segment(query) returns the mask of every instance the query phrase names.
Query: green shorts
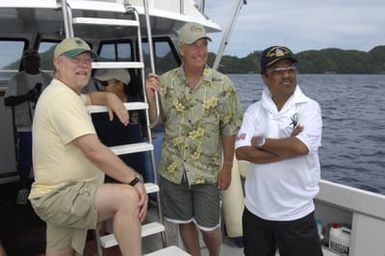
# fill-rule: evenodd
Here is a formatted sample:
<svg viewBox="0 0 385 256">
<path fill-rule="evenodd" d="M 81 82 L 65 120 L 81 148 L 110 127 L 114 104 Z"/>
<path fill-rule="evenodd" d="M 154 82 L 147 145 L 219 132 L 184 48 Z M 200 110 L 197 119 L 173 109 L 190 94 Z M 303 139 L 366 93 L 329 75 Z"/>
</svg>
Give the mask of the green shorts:
<svg viewBox="0 0 385 256">
<path fill-rule="evenodd" d="M 80 182 L 66 185 L 39 198 L 30 199 L 32 206 L 39 217 L 47 223 L 47 251 L 58 250 L 71 246 L 78 254 L 82 255 L 84 248 L 88 229 L 95 229 L 97 222 L 97 213 L 94 204 L 95 193 L 99 185 L 97 182 Z"/>
<path fill-rule="evenodd" d="M 187 182 L 183 182 L 180 184 L 173 183 L 161 177 L 161 183 L 160 190 L 162 209 L 164 215 L 167 220 L 171 222 L 180 224 L 193 222 L 202 230 L 207 231 L 211 231 L 220 226 L 221 218 L 221 202 L 220 193 L 216 185 L 217 184 L 198 184 L 189 186 Z"/>
</svg>

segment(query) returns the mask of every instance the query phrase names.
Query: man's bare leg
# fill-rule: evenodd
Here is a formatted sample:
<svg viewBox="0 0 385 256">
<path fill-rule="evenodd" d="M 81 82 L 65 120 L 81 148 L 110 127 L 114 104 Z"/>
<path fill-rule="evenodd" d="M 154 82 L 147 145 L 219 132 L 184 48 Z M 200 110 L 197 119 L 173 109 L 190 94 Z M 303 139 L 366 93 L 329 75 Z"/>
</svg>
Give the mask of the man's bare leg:
<svg viewBox="0 0 385 256">
<path fill-rule="evenodd" d="M 220 254 L 220 249 L 222 241 L 222 232 L 220 228 L 221 227 L 219 227 L 212 231 L 202 231 L 202 233 L 203 239 L 208 249 L 209 253 L 210 256 L 219 256 Z"/>
<path fill-rule="evenodd" d="M 200 249 L 198 233 L 197 229 L 194 223 L 190 222 L 192 223 L 182 224 L 179 225 L 181 237 L 186 250 L 189 253 L 193 256 L 200 256 Z"/>
<path fill-rule="evenodd" d="M 123 256 L 133 255 L 137 256 L 141 255 L 141 223 L 138 216 L 139 212 L 139 196 L 133 187 L 121 184 L 103 184 L 98 189 L 95 196 L 95 206 L 98 213 L 98 220 L 104 220 L 111 217 L 113 218 L 113 223 L 114 233 L 119 245 L 121 252 Z"/>
</svg>

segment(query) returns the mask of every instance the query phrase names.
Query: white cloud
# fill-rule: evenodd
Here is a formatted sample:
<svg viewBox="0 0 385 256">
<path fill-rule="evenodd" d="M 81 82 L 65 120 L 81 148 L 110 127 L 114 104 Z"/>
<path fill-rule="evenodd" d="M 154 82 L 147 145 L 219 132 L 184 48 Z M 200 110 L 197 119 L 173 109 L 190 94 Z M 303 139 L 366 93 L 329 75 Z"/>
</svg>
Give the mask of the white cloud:
<svg viewBox="0 0 385 256">
<path fill-rule="evenodd" d="M 247 5 L 243 6 L 238 20 L 226 49 L 225 54 L 243 57 L 255 50 L 262 50 L 271 45 L 281 44 L 289 47 L 295 52 L 312 49 L 320 49 L 333 47 L 344 49 L 353 49 L 367 51 L 378 45 L 385 45 L 385 32 L 384 19 L 385 1 L 375 0 L 326 0 L 322 1 L 300 0 L 248 0 Z M 221 0 L 219 6 L 217 1 L 206 0 L 206 14 L 225 29 L 235 1 L 231 0 Z M 216 52 L 222 36 L 221 34 L 211 34 L 214 40 L 209 50 Z"/>
</svg>

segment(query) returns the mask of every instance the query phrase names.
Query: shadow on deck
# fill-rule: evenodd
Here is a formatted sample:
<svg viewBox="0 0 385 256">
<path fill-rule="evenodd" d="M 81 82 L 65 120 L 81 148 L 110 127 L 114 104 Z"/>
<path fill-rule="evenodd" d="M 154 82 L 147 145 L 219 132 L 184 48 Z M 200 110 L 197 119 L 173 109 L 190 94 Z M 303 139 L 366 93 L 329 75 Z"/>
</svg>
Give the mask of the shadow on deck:
<svg viewBox="0 0 385 256">
<path fill-rule="evenodd" d="M 35 213 L 29 203 L 25 205 L 16 205 L 16 198 L 18 190 L 18 183 L 0 184 L 0 239 L 6 251 L 8 256 L 31 255 L 31 256 L 40 255 L 45 251 L 45 224 Z"/>
<path fill-rule="evenodd" d="M 8 256 L 40 256 L 44 255 L 46 243 L 46 235 L 45 233 L 46 225 L 35 213 L 29 202 L 25 205 L 16 205 L 16 200 L 18 189 L 18 182 L 5 184 L 0 184 L 0 240 Z M 85 256 L 96 255 L 97 253 L 96 245 L 91 231 L 89 234 L 84 254 Z M 103 255 L 121 255 L 117 246 L 104 251 Z"/>
</svg>

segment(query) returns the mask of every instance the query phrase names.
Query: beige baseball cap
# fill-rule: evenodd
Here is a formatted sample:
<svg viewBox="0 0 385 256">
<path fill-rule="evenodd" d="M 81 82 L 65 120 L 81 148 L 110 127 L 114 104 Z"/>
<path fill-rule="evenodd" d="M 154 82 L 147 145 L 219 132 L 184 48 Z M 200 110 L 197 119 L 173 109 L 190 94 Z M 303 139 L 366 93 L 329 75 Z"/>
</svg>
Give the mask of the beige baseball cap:
<svg viewBox="0 0 385 256">
<path fill-rule="evenodd" d="M 94 59 L 98 59 L 98 55 L 94 52 L 86 42 L 79 38 L 75 37 L 73 38 L 67 38 L 61 41 L 56 47 L 54 51 L 54 57 L 56 58 L 60 56 L 65 56 L 71 58 L 73 58 L 85 52 L 88 52 L 92 55 L 90 56 Z"/>
<path fill-rule="evenodd" d="M 131 79 L 130 75 L 126 69 L 105 69 L 101 70 L 98 70 L 95 75 L 94 78 L 99 81 L 103 81 L 116 80 L 120 81 L 127 85 L 128 85 L 131 80 Z"/>
<path fill-rule="evenodd" d="M 187 23 L 178 31 L 179 39 L 179 44 L 191 44 L 198 40 L 202 38 L 206 38 L 207 40 L 211 41 L 211 38 L 207 36 L 205 28 L 201 25 L 197 23 L 189 22 L 191 23 Z"/>
</svg>

